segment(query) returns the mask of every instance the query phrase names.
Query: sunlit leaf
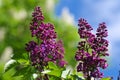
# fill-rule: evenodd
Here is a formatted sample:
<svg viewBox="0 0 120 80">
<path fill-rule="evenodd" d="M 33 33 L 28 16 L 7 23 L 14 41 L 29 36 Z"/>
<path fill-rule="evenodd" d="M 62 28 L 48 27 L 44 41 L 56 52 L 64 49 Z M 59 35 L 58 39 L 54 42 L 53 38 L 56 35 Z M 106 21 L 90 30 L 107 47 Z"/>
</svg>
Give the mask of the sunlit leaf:
<svg viewBox="0 0 120 80">
<path fill-rule="evenodd" d="M 52 70 L 52 71 L 47 73 L 47 74 L 52 75 L 57 77 L 61 77 L 62 72 L 59 68 L 59 70 Z"/>
<path fill-rule="evenodd" d="M 55 70 L 59 68 L 56 66 L 57 65 L 52 62 L 50 62 L 48 63 L 49 69 L 52 69 Z"/>
<path fill-rule="evenodd" d="M 10 60 L 5 64 L 4 69 L 5 73 L 6 72 L 12 68 L 18 65 L 19 63 L 14 60 Z"/>
</svg>

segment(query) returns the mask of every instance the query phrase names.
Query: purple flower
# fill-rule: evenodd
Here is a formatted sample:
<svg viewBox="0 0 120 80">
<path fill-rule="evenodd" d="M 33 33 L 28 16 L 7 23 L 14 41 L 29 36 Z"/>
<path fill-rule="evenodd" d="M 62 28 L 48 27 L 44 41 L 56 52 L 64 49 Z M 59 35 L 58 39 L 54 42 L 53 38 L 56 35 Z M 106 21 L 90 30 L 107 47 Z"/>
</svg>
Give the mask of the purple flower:
<svg viewBox="0 0 120 80">
<path fill-rule="evenodd" d="M 32 15 L 33 18 L 31 23 L 30 24 L 30 28 L 32 35 L 32 36 L 36 36 L 39 37 L 38 33 L 37 35 L 38 31 L 38 28 L 40 23 L 44 20 L 44 16 L 43 15 L 40 7 L 36 7 Z"/>
<path fill-rule="evenodd" d="M 62 60 L 61 61 L 60 60 L 58 64 L 60 67 L 64 67 L 65 64 L 67 64 L 66 61 Z"/>
<path fill-rule="evenodd" d="M 101 78 L 103 77 L 103 73 L 101 73 L 99 69 L 96 69 L 90 76 L 97 78 Z M 100 77 L 98 77 L 98 76 L 99 76 Z"/>
<path fill-rule="evenodd" d="M 94 29 L 89 25 L 85 19 L 80 19 L 78 25 L 79 26 L 80 26 L 78 30 L 78 32 L 80 36 L 80 38 L 87 38 L 91 36 L 94 36 L 89 32 Z"/>
<path fill-rule="evenodd" d="M 100 24 L 99 25 L 99 26 L 97 30 L 97 34 L 96 32 L 97 37 L 107 37 L 108 35 L 107 29 L 105 28 L 107 28 L 104 22 Z"/>
<path fill-rule="evenodd" d="M 50 23 L 44 23 L 44 17 L 43 15 L 40 7 L 36 7 L 34 12 L 33 13 L 32 18 L 33 16 L 32 22 L 30 24 L 30 28 L 32 36 L 33 38 L 33 36 L 37 38 L 38 42 L 32 41 L 31 41 L 27 44 L 26 45 L 26 51 L 28 51 L 30 55 L 31 64 L 41 72 L 45 69 L 44 68 L 48 65 L 48 62 L 53 62 L 57 65 L 61 67 L 64 67 L 66 63 L 64 60 L 64 48 L 61 40 L 57 41 L 56 42 L 57 35 L 55 31 L 54 30 L 54 25 L 53 25 Z"/>
<path fill-rule="evenodd" d="M 98 27 L 96 35 L 95 35 L 90 31 L 94 29 L 88 24 L 86 20 L 82 19 L 80 19 L 78 25 L 79 27 L 78 32 L 80 36 L 80 37 L 82 40 L 78 43 L 78 47 L 77 47 L 78 49 L 75 55 L 76 62 L 77 60 L 78 62 L 77 71 L 79 72 L 83 72 L 85 78 L 87 79 L 92 77 L 96 78 L 100 78 L 103 77 L 103 72 L 102 74 L 99 70 L 99 68 L 105 69 L 108 65 L 106 62 L 107 62 L 103 57 L 110 55 L 107 53 L 108 49 L 107 50 L 108 45 L 108 41 L 104 38 L 108 36 L 107 33 L 107 31 L 105 23 L 103 23 L 99 24 L 99 27 Z"/>
<path fill-rule="evenodd" d="M 44 41 L 44 40 L 51 39 L 55 39 L 57 36 L 55 31 L 54 30 L 54 26 L 50 23 L 45 24 L 45 23 L 42 22 L 38 28 L 37 36 L 38 34 L 39 36 L 39 38 Z"/>
<path fill-rule="evenodd" d="M 28 52 L 31 51 L 36 47 L 37 43 L 33 41 L 31 41 L 27 44 L 26 45 L 26 49 Z"/>
</svg>

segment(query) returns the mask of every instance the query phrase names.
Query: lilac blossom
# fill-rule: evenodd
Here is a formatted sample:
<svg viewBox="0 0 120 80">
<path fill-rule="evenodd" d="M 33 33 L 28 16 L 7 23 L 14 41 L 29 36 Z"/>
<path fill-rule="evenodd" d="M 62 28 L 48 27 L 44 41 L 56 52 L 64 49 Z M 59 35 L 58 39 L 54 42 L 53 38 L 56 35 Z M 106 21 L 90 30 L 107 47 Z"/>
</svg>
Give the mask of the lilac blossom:
<svg viewBox="0 0 120 80">
<path fill-rule="evenodd" d="M 31 64 L 41 72 L 44 70 L 44 66 L 45 68 L 48 64 L 48 62 L 53 62 L 59 66 L 62 67 L 64 67 L 66 63 L 64 60 L 64 50 L 63 45 L 61 40 L 57 41 L 56 42 L 57 35 L 55 31 L 54 30 L 54 25 L 53 25 L 50 23 L 44 23 L 44 17 L 43 15 L 40 7 L 36 7 L 34 12 L 33 13 L 32 18 L 33 16 L 32 22 L 30 24 L 30 28 L 32 36 L 32 37 L 36 37 L 38 41 L 39 42 L 31 41 L 30 42 L 26 44 L 26 51 L 28 51 L 30 55 Z"/>
<path fill-rule="evenodd" d="M 36 36 L 39 37 L 39 34 L 37 34 L 38 30 L 39 24 L 42 24 L 40 23 L 44 20 L 44 16 L 43 15 L 40 7 L 36 7 L 33 13 L 32 14 L 32 18 L 33 16 L 32 22 L 30 24 L 30 28 L 32 35 L 32 36 Z"/>
<path fill-rule="evenodd" d="M 78 60 L 77 71 L 78 72 L 83 72 L 84 76 L 87 80 L 91 80 L 91 77 L 97 78 L 101 78 L 103 77 L 103 73 L 100 72 L 100 68 L 104 69 L 109 65 L 105 62 L 107 62 L 103 57 L 110 55 L 107 53 L 108 49 L 107 50 L 108 45 L 108 41 L 105 39 L 108 35 L 105 23 L 103 23 L 99 24 L 99 27 L 98 27 L 96 35 L 95 35 L 90 31 L 94 29 L 89 25 L 85 19 L 80 19 L 78 25 L 79 27 L 78 32 L 81 39 L 81 40 L 78 44 L 78 49 L 75 55 L 75 58 L 77 62 Z"/>
</svg>

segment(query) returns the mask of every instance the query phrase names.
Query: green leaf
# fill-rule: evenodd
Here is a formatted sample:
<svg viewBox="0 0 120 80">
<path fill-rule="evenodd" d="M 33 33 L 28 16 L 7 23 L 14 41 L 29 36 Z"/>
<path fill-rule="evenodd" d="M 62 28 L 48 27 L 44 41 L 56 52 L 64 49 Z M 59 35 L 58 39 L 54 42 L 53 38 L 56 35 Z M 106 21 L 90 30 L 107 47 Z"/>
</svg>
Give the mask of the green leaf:
<svg viewBox="0 0 120 80">
<path fill-rule="evenodd" d="M 23 80 L 35 80 L 32 78 L 32 74 L 27 74 L 23 76 L 22 79 Z"/>
<path fill-rule="evenodd" d="M 17 60 L 20 64 L 29 65 L 29 60 L 22 59 L 18 59 L 20 60 Z"/>
<path fill-rule="evenodd" d="M 21 68 L 17 69 L 16 73 L 11 77 L 13 77 L 22 76 L 22 80 L 33 80 L 33 73 L 35 73 L 35 69 L 31 66 L 21 66 Z"/>
<path fill-rule="evenodd" d="M 50 75 L 49 80 L 62 80 L 60 77 L 51 76 Z"/>
<path fill-rule="evenodd" d="M 14 75 L 13 76 L 13 77 L 18 76 L 20 76 L 26 74 L 28 70 L 28 67 L 23 67 L 19 69 L 18 69 Z"/>
<path fill-rule="evenodd" d="M 49 69 L 52 69 L 55 70 L 59 68 L 56 66 L 57 65 L 52 62 L 50 62 L 48 63 Z"/>
<path fill-rule="evenodd" d="M 18 56 L 19 55 L 13 55 L 12 59 L 15 59 L 18 63 L 26 65 L 29 65 L 29 57 L 27 53 L 22 53 L 22 54 Z"/>
<path fill-rule="evenodd" d="M 23 59 L 28 60 L 29 58 L 28 53 L 24 53 L 20 54 L 14 54 L 12 57 L 12 59 L 19 60 L 19 59 Z"/>
<path fill-rule="evenodd" d="M 22 56 L 23 59 L 28 60 L 29 58 L 28 53 L 23 53 Z"/>
<path fill-rule="evenodd" d="M 61 77 L 62 72 L 59 68 L 59 70 L 52 70 L 52 71 L 47 73 L 48 75 L 52 75 L 57 77 Z"/>
<path fill-rule="evenodd" d="M 75 80 L 84 80 L 82 78 L 77 75 L 72 75 L 72 79 Z"/>
<path fill-rule="evenodd" d="M 48 63 L 49 71 L 48 69 L 46 74 L 51 75 L 57 77 L 61 77 L 62 73 L 62 70 L 63 72 L 64 68 L 59 68 L 56 66 L 57 65 L 52 62 L 50 62 Z"/>
<path fill-rule="evenodd" d="M 46 74 L 52 71 L 48 70 L 45 70 L 40 73 L 45 74 Z"/>
<path fill-rule="evenodd" d="M 83 78 L 83 73 L 81 72 L 77 72 L 77 75 L 82 78 Z"/>
<path fill-rule="evenodd" d="M 6 72 L 12 68 L 20 64 L 16 61 L 14 60 L 10 60 L 5 64 L 4 71 Z"/>
<path fill-rule="evenodd" d="M 111 78 L 109 77 L 105 77 L 107 78 L 103 78 L 100 80 L 111 80 Z"/>
<path fill-rule="evenodd" d="M 32 66 L 28 65 L 30 66 L 25 66 L 21 65 L 21 67 L 20 65 L 16 72 L 13 76 L 15 76 L 26 75 L 31 74 L 35 72 L 35 70 Z"/>
</svg>

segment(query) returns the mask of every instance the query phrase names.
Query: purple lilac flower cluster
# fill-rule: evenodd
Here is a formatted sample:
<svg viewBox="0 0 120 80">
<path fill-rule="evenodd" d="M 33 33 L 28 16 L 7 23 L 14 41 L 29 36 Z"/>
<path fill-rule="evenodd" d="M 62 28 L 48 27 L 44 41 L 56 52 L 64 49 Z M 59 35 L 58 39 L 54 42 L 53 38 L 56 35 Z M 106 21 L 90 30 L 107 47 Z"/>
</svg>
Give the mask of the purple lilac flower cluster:
<svg viewBox="0 0 120 80">
<path fill-rule="evenodd" d="M 79 72 L 83 72 L 84 76 L 87 80 L 90 80 L 91 77 L 97 78 L 101 78 L 103 77 L 103 73 L 100 72 L 100 68 L 104 69 L 109 65 L 105 62 L 107 62 L 104 58 L 104 57 L 110 55 L 106 52 L 108 51 L 107 46 L 108 48 L 108 41 L 104 38 L 108 36 L 108 35 L 105 23 L 103 23 L 99 24 L 99 27 L 98 27 L 96 35 L 95 35 L 90 31 L 94 29 L 89 25 L 85 19 L 80 19 L 79 22 L 78 26 L 79 26 L 78 32 L 81 39 L 81 40 L 78 44 L 78 51 L 76 52 L 75 57 L 76 61 L 78 61 L 79 62 L 77 67 L 77 71 Z"/>
<path fill-rule="evenodd" d="M 34 12 L 33 13 L 32 18 L 33 16 L 32 22 L 30 24 L 30 28 L 32 36 L 32 37 L 36 37 L 38 40 L 38 42 L 32 41 L 30 41 L 30 42 L 26 44 L 26 49 L 30 54 L 31 65 L 32 64 L 34 66 L 41 72 L 45 69 L 43 68 L 48 65 L 48 62 L 53 62 L 59 66 L 61 67 L 65 67 L 64 66 L 66 63 L 63 58 L 64 58 L 64 49 L 62 43 L 62 41 L 61 40 L 57 41 L 56 40 L 57 36 L 55 31 L 54 30 L 54 25 L 53 25 L 50 23 L 44 23 L 44 17 L 43 15 L 40 7 L 36 7 Z"/>
</svg>

